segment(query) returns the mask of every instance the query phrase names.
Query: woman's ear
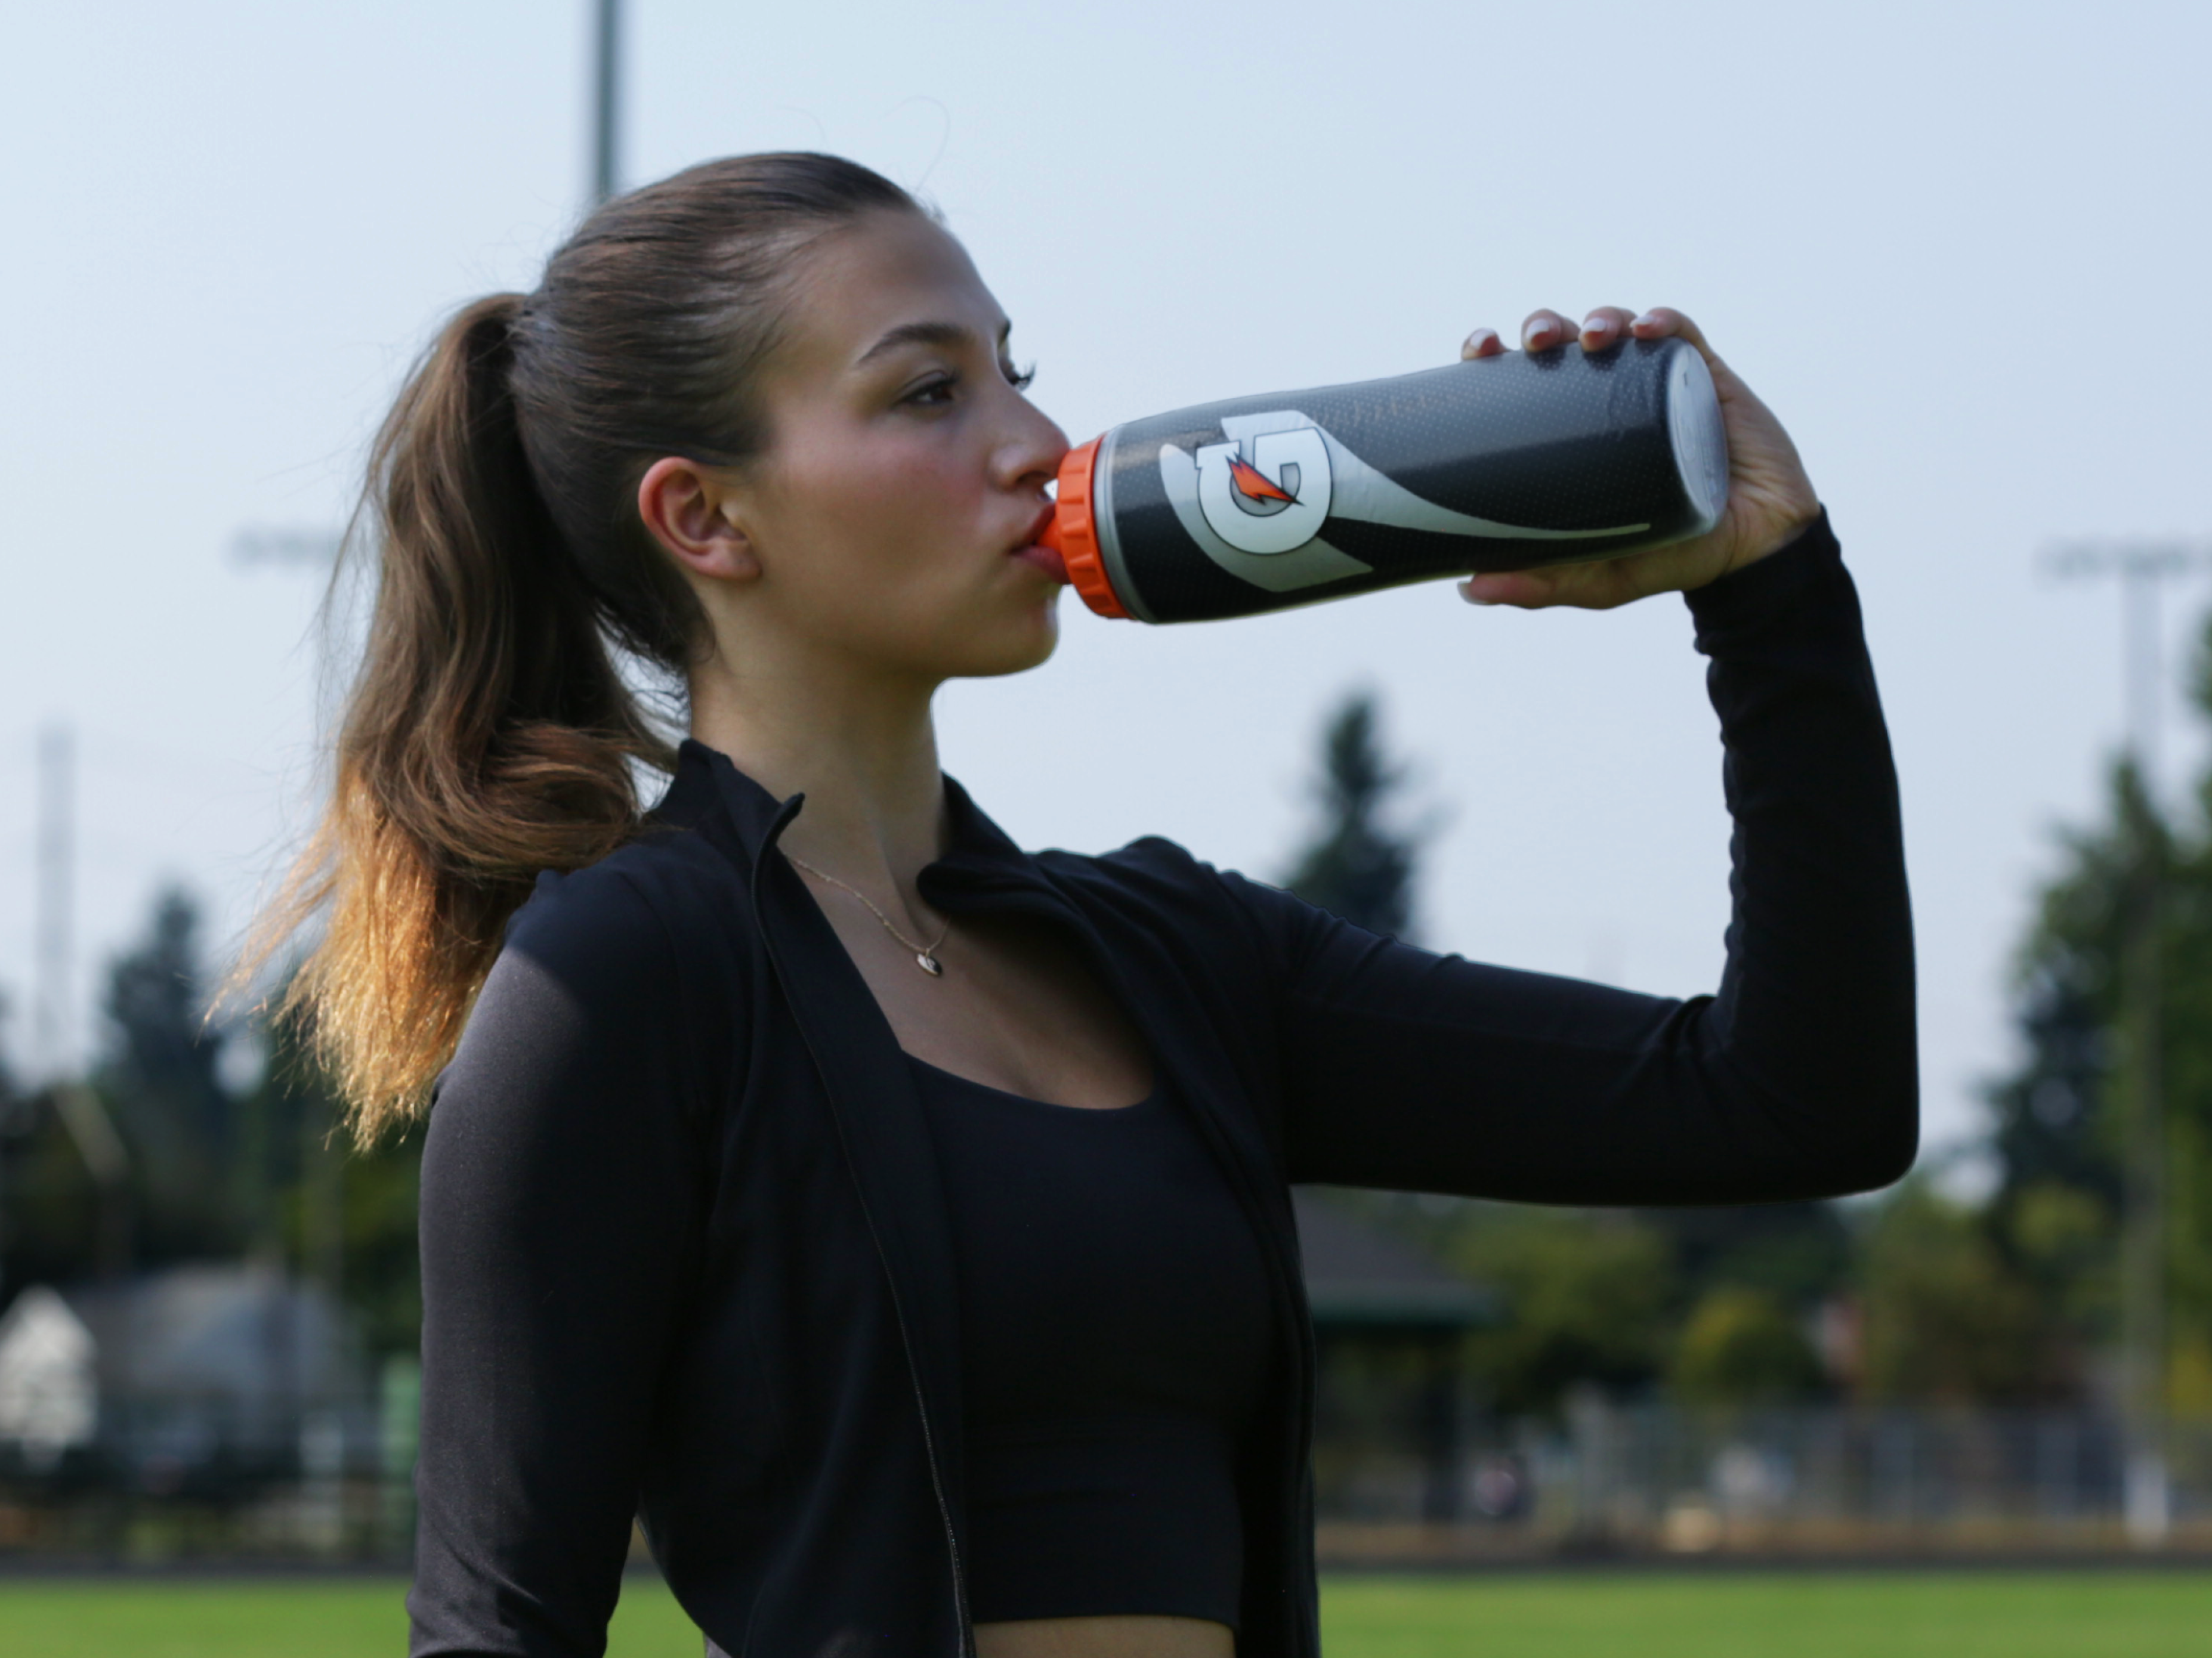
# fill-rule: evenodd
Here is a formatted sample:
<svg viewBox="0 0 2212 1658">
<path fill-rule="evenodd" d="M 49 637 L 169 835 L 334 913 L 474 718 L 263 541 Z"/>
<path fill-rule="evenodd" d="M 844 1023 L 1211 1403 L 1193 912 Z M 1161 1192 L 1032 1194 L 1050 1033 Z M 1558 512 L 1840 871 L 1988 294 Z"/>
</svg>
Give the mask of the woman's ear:
<svg viewBox="0 0 2212 1658">
<path fill-rule="evenodd" d="M 647 529 L 687 571 L 704 578 L 743 581 L 757 577 L 762 570 L 750 535 L 744 530 L 738 489 L 715 470 L 678 457 L 665 457 L 653 464 L 641 479 L 636 497 L 640 514 Z"/>
</svg>

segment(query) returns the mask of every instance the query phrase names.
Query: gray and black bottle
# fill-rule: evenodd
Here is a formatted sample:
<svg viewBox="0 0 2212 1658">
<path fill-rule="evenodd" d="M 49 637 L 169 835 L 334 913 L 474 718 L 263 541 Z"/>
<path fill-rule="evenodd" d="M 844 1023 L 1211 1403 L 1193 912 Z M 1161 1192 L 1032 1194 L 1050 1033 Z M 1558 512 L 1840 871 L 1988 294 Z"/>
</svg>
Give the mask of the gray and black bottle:
<svg viewBox="0 0 2212 1658">
<path fill-rule="evenodd" d="M 1071 581 L 1093 610 L 1153 623 L 1226 619 L 1438 577 L 1606 558 L 1703 533 L 1717 522 L 1726 501 L 1729 465 L 1722 416 L 1709 370 L 1695 346 L 1673 338 L 1586 353 L 1578 346 L 1500 355 L 1376 381 L 1223 401 L 1126 422 L 1071 452 L 1060 468 L 1055 520 L 1042 541 L 1060 552 Z"/>
</svg>

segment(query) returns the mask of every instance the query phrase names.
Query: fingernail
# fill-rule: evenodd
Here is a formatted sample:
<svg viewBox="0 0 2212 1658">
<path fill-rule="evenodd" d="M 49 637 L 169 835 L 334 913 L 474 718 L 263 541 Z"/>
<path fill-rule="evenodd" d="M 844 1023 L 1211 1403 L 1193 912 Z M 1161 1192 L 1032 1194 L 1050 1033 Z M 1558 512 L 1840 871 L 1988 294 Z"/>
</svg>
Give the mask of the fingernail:
<svg viewBox="0 0 2212 1658">
<path fill-rule="evenodd" d="M 1483 606 L 1493 606 L 1498 604 L 1498 600 L 1480 596 L 1474 590 L 1471 581 L 1463 581 L 1457 585 L 1456 590 L 1466 603 Z"/>
<path fill-rule="evenodd" d="M 1632 325 L 1638 327 L 1657 326 L 1660 320 L 1656 313 L 1647 312 L 1636 319 Z"/>
<path fill-rule="evenodd" d="M 1584 334 L 1601 338 L 1608 335 L 1611 330 L 1611 323 L 1609 319 L 1599 317 L 1587 318 L 1583 326 Z"/>
<path fill-rule="evenodd" d="M 1524 332 L 1524 349 L 1539 349 L 1550 337 L 1550 325 L 1540 323 L 1529 325 Z"/>
</svg>

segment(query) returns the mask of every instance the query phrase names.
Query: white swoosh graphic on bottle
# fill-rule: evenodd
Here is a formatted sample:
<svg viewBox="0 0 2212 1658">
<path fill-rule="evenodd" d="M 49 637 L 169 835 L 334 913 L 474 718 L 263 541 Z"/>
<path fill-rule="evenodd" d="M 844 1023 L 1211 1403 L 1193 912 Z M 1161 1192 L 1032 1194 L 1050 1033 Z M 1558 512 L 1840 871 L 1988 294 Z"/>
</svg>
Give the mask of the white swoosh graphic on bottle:
<svg viewBox="0 0 2212 1658">
<path fill-rule="evenodd" d="M 1228 418 L 1222 422 L 1226 436 L 1240 439 L 1247 435 L 1250 422 L 1265 422 L 1264 430 L 1289 429 L 1289 422 L 1318 427 L 1328 451 L 1334 482 L 1330 516 L 1389 526 L 1468 537 L 1554 542 L 1600 538 L 1648 531 L 1649 522 L 1587 530 L 1550 530 L 1514 525 L 1446 509 L 1420 497 L 1362 459 L 1325 428 L 1291 410 L 1278 415 Z"/>
<path fill-rule="evenodd" d="M 1420 497 L 1366 463 L 1319 423 L 1300 411 L 1287 410 L 1222 419 L 1224 437 L 1241 443 L 1267 434 L 1311 428 L 1319 430 L 1328 449 L 1332 478 L 1329 517 L 1457 536 L 1549 542 L 1586 540 L 1645 531 L 1649 522 L 1588 530 L 1551 530 L 1508 524 L 1444 508 Z M 1329 544 L 1318 535 L 1292 551 L 1262 555 L 1241 551 L 1221 539 L 1207 525 L 1199 501 L 1199 469 L 1194 457 L 1174 444 L 1162 444 L 1158 456 L 1163 484 L 1170 505 L 1184 530 L 1214 563 L 1233 576 L 1272 592 L 1290 592 L 1367 573 L 1374 567 Z"/>
</svg>

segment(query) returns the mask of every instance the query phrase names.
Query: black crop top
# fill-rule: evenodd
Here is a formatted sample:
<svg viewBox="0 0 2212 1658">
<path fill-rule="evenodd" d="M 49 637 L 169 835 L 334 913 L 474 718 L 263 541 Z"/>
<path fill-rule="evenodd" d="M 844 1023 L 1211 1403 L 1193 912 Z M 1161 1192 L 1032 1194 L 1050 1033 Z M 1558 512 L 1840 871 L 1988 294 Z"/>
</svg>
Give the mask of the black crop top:
<svg viewBox="0 0 2212 1658">
<path fill-rule="evenodd" d="M 1244 1546 L 1234 1464 L 1272 1378 L 1267 1270 L 1257 1241 L 1212 1153 L 1164 1082 L 1140 1103 L 1109 1110 L 1055 1105 L 998 1090 L 913 1060 L 951 1209 L 958 1284 L 970 1531 L 970 1608 L 975 1621 L 1121 1613 L 1176 1614 L 1237 1625 Z"/>
</svg>

